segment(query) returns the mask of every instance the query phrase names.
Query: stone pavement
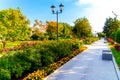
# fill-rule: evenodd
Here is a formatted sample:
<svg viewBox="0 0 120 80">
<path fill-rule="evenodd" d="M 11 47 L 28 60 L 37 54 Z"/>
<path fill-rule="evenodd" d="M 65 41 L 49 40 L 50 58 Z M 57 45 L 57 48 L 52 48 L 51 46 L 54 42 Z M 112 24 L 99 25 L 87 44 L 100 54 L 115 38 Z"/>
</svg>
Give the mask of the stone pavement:
<svg viewBox="0 0 120 80">
<path fill-rule="evenodd" d="M 119 73 L 118 68 L 119 67 L 115 67 L 116 64 L 114 60 L 113 61 L 107 60 L 102 60 L 102 50 L 109 50 L 107 43 L 104 43 L 104 40 L 102 39 L 98 41 L 87 47 L 89 48 L 81 54 L 78 55 L 72 59 L 68 62 L 58 69 L 53 73 L 46 77 L 44 80 L 119 80 L 118 76 L 116 72 L 116 68 L 118 73 Z"/>
</svg>

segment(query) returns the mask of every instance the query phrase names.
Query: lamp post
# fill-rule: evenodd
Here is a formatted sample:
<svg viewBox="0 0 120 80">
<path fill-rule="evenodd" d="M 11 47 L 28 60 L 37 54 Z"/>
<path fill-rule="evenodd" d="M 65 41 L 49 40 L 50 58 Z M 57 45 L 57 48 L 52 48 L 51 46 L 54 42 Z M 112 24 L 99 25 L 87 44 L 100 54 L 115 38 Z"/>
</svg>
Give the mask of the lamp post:
<svg viewBox="0 0 120 80">
<path fill-rule="evenodd" d="M 59 5 L 60 11 L 57 10 L 55 13 L 55 6 L 53 4 L 51 7 L 53 15 L 54 14 L 56 14 L 57 20 L 57 42 L 58 40 L 58 14 L 62 13 L 62 11 L 64 7 L 64 5 L 62 3 Z"/>
</svg>

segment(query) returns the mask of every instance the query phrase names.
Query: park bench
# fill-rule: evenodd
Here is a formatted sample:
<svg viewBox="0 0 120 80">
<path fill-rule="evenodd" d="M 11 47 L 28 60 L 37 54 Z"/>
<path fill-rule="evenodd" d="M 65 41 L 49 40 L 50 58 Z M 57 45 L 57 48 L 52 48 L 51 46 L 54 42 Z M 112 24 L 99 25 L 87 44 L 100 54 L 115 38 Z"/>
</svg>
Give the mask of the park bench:
<svg viewBox="0 0 120 80">
<path fill-rule="evenodd" d="M 103 50 L 102 53 L 102 59 L 105 60 L 112 60 L 112 52 L 109 50 Z"/>
</svg>

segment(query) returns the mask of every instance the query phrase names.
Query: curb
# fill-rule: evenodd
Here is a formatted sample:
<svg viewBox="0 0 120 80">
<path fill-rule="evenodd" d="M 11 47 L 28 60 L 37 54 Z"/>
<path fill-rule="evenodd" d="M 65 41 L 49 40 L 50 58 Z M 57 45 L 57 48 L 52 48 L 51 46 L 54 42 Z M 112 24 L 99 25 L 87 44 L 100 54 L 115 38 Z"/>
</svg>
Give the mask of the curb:
<svg viewBox="0 0 120 80">
<path fill-rule="evenodd" d="M 114 55 L 113 57 L 113 63 L 115 70 L 118 80 L 120 80 L 120 71 L 115 60 Z"/>
</svg>

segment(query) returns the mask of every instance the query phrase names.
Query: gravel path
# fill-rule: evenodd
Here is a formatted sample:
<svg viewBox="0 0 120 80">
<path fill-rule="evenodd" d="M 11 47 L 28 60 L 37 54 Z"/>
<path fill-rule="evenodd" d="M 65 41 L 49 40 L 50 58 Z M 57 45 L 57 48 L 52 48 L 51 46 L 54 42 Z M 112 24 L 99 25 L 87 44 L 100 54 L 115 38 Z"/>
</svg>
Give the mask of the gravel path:
<svg viewBox="0 0 120 80">
<path fill-rule="evenodd" d="M 116 73 L 113 63 L 113 61 L 110 61 L 102 60 L 102 50 L 104 50 L 109 49 L 107 44 L 106 43 L 105 44 L 103 39 L 102 39 L 98 41 L 87 47 L 89 48 L 81 54 L 78 55 L 72 59 L 68 62 L 58 69 L 53 73 L 46 77 L 44 80 L 119 80 Z"/>
</svg>

